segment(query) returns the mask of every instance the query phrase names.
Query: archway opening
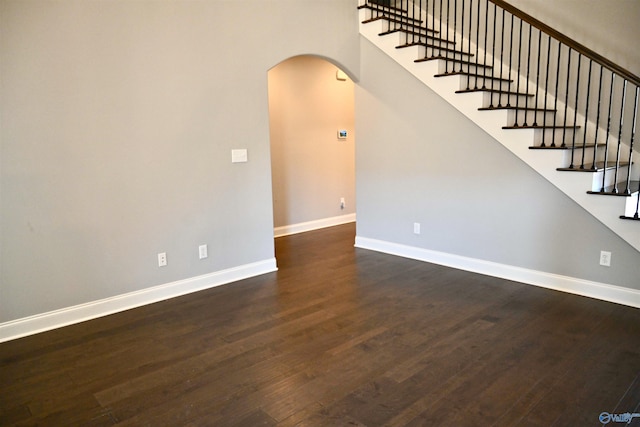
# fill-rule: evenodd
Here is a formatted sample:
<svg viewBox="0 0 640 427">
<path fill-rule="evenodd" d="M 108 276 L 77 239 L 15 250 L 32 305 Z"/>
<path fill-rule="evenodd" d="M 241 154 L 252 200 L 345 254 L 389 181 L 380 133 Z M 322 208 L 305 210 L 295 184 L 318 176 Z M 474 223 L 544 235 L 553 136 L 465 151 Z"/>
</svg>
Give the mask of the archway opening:
<svg viewBox="0 0 640 427">
<path fill-rule="evenodd" d="M 343 71 L 327 60 L 312 55 L 304 55 L 290 58 L 273 67 L 268 74 L 269 114 L 271 154 L 274 233 L 276 237 L 355 221 L 355 141 L 354 118 L 354 83 Z"/>
</svg>

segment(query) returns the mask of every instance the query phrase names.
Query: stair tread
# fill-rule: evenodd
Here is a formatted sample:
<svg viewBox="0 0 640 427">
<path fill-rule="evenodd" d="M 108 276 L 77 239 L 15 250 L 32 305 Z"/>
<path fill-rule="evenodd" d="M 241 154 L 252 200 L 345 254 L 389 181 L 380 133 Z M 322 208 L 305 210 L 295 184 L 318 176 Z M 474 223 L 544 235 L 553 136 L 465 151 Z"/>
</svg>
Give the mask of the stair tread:
<svg viewBox="0 0 640 427">
<path fill-rule="evenodd" d="M 514 81 L 507 79 L 498 77 L 486 76 L 481 74 L 465 72 L 466 71 L 452 71 L 450 72 L 437 74 L 433 77 L 445 77 L 457 75 L 473 77 L 499 81 L 510 83 Z"/>
<path fill-rule="evenodd" d="M 498 93 L 506 95 L 523 96 L 534 97 L 534 94 L 530 94 L 518 92 L 499 90 L 500 89 L 482 88 L 472 88 L 470 89 L 464 89 L 458 90 L 454 93 L 464 93 L 481 92 L 485 92 Z"/>
<path fill-rule="evenodd" d="M 380 16 L 373 17 L 362 21 L 363 24 L 367 24 L 383 19 L 393 23 L 396 23 L 406 25 L 413 23 L 417 24 L 421 24 L 423 21 L 411 18 L 405 18 L 399 19 L 395 18 L 385 15 L 378 15 Z"/>
<path fill-rule="evenodd" d="M 572 147 L 568 145 L 560 146 L 554 146 L 547 145 L 543 146 L 530 146 L 529 149 L 538 149 L 542 150 L 549 149 L 554 150 L 552 149 L 568 150 L 572 149 Z M 593 143 L 588 143 L 590 144 L 584 144 L 586 145 L 580 144 L 575 146 L 575 149 L 592 148 L 596 147 L 597 146 Z M 604 147 L 600 145 L 599 145 L 598 147 Z"/>
<path fill-rule="evenodd" d="M 528 111 L 551 112 L 555 113 L 558 109 L 550 109 L 544 108 L 530 107 L 524 108 L 526 107 L 506 106 L 492 106 L 488 107 L 482 107 L 477 110 L 481 111 L 504 110 L 509 110 Z"/>
<path fill-rule="evenodd" d="M 569 125 L 563 126 L 565 125 L 539 125 L 541 124 L 536 125 L 530 124 L 532 125 L 526 125 L 522 124 L 522 125 L 503 126 L 502 129 L 510 130 L 521 129 L 579 129 L 582 127 L 578 125 L 571 126 Z"/>
<path fill-rule="evenodd" d="M 423 37 L 432 37 L 436 34 L 439 34 L 439 31 L 421 27 L 417 27 L 420 31 L 411 30 L 407 28 L 396 28 L 387 30 L 378 34 L 382 36 L 398 32 L 403 32 L 412 35 Z M 410 24 L 405 24 L 407 26 L 416 27 Z M 446 41 L 449 43 L 454 43 L 450 41 Z M 444 39 L 441 40 L 445 41 Z"/>
<path fill-rule="evenodd" d="M 588 194 L 603 195 L 612 195 L 617 196 L 628 197 L 636 192 L 640 191 L 640 181 L 631 181 L 629 187 L 630 193 L 625 192 L 627 186 L 626 182 L 618 183 L 617 187 L 618 191 L 614 193 L 615 186 L 613 185 L 605 187 L 603 191 L 587 191 Z"/>
<path fill-rule="evenodd" d="M 556 168 L 557 171 L 580 172 L 597 172 L 602 171 L 606 169 L 615 169 L 616 165 L 616 162 L 607 162 L 606 167 L 603 161 L 599 161 L 601 162 L 596 162 L 596 169 L 587 168 L 581 169 L 576 167 L 572 168 L 566 167 L 568 168 Z M 618 166 L 623 167 L 630 165 L 628 162 L 620 162 Z"/>
</svg>

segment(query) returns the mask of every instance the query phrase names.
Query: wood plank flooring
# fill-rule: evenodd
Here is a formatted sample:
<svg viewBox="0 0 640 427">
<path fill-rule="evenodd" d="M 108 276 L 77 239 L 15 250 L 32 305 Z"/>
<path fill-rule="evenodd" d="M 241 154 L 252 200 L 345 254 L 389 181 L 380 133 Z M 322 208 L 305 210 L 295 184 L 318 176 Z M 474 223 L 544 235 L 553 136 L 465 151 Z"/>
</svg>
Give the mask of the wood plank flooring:
<svg viewBox="0 0 640 427">
<path fill-rule="evenodd" d="M 277 272 L 30 337 L 0 344 L 0 426 L 15 425 L 252 426 L 597 426 L 600 413 L 640 413 L 640 310 L 420 262 L 353 248 L 355 226 L 347 225 L 276 239 Z M 638 417 L 630 425 L 640 426 Z"/>
</svg>

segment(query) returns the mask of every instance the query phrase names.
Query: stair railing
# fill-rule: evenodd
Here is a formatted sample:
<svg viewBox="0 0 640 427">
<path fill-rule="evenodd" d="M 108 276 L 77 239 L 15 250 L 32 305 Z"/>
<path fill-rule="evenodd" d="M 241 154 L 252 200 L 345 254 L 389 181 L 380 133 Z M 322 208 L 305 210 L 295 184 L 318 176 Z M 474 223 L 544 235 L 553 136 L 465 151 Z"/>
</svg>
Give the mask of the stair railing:
<svg viewBox="0 0 640 427">
<path fill-rule="evenodd" d="M 481 109 L 508 109 L 513 120 L 508 129 L 531 128 L 539 130 L 537 144 L 531 148 L 562 149 L 567 151 L 567 164 L 558 170 L 598 172 L 598 184 L 589 193 L 639 197 L 640 167 L 633 166 L 634 144 L 638 119 L 638 105 L 640 93 L 640 78 L 601 55 L 506 2 L 502 0 L 360 0 L 360 6 L 370 8 L 372 20 L 384 18 L 388 31 L 404 34 L 405 46 L 422 45 L 426 56 L 418 61 L 443 60 L 441 76 L 457 74 L 465 76 L 466 83 L 461 91 L 484 91 L 489 93 L 490 104 Z M 638 201 L 634 213 L 621 217 L 639 220 Z"/>
</svg>

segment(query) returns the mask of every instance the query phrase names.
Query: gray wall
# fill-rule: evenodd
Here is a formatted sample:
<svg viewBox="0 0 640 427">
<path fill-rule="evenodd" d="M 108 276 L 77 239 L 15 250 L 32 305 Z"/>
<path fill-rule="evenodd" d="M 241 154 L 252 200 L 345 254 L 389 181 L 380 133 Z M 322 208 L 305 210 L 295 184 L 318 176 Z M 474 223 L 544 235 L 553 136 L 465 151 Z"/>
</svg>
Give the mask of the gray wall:
<svg viewBox="0 0 640 427">
<path fill-rule="evenodd" d="M 330 57 L 355 76 L 359 67 L 355 1 L 335 0 L 231 0 L 176 2 L 172 1 L 0 1 L 1 220 L 0 322 L 16 319 L 266 259 L 274 256 L 269 147 L 267 71 L 283 60 L 303 53 Z M 248 148 L 249 163 L 230 164 L 232 148 Z M 198 261 L 197 246 L 207 242 L 210 258 Z M 156 254 L 167 251 L 169 266 L 158 269 Z"/>
<path fill-rule="evenodd" d="M 269 102 L 274 213 L 274 226 L 279 227 L 355 213 L 354 84 L 349 78 L 342 80 L 336 80 L 337 67 L 324 59 L 310 56 L 300 56 L 287 60 L 269 71 Z M 338 128 L 348 130 L 348 139 L 337 139 Z M 345 209 L 340 208 L 340 198 L 345 198 Z"/>
<path fill-rule="evenodd" d="M 359 237 L 370 238 L 567 276 L 638 289 L 640 273 L 639 253 L 554 187 L 367 41 L 361 38 L 361 77 L 356 90 L 356 127 L 358 142 L 356 149 L 358 214 L 357 233 Z M 599 266 L 599 250 L 612 251 L 612 266 L 608 268 Z M 413 222 L 421 222 L 421 235 L 413 234 Z"/>
</svg>

